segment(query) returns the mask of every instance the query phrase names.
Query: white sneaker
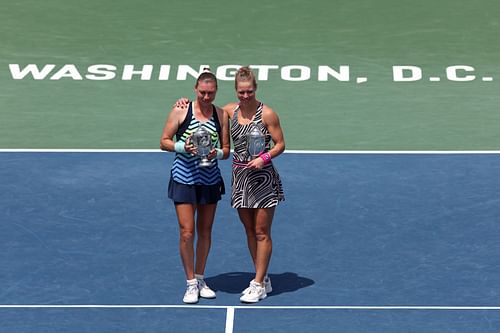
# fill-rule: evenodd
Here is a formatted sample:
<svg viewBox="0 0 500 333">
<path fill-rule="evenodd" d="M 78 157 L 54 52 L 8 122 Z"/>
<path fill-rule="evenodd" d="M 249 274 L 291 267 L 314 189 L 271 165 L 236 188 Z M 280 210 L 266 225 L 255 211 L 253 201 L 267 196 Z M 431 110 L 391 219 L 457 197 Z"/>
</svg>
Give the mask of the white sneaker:
<svg viewBox="0 0 500 333">
<path fill-rule="evenodd" d="M 240 301 L 246 303 L 255 303 L 261 300 L 266 298 L 267 296 L 265 289 L 262 285 L 252 280 L 250 283 L 249 287 L 245 290 L 246 292 L 240 297 Z"/>
<path fill-rule="evenodd" d="M 183 302 L 189 304 L 193 304 L 198 302 L 199 298 L 199 293 L 198 284 L 196 283 L 188 283 L 186 291 L 183 298 Z"/>
<path fill-rule="evenodd" d="M 267 275 L 264 279 L 263 284 L 264 282 L 264 286 L 266 293 L 267 294 L 271 293 L 273 289 L 272 290 L 271 280 Z M 243 290 L 241 294 L 243 295 L 244 294 L 251 288 L 249 287 L 248 287 L 244 290 Z M 252 281 L 254 281 L 253 279 Z"/>
<path fill-rule="evenodd" d="M 208 287 L 204 279 L 197 279 L 199 292 L 199 296 L 203 298 L 211 299 L 216 298 L 216 295 L 214 291 Z"/>
</svg>

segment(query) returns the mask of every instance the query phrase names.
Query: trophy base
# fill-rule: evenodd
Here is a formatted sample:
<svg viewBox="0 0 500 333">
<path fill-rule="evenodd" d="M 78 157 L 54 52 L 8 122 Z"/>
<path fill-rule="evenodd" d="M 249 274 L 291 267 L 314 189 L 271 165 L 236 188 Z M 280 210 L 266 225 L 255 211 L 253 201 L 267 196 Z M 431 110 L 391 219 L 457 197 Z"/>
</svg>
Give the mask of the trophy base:
<svg viewBox="0 0 500 333">
<path fill-rule="evenodd" d="M 210 160 L 206 159 L 202 159 L 199 164 L 200 167 L 209 167 L 213 164 L 212 163 Z"/>
</svg>

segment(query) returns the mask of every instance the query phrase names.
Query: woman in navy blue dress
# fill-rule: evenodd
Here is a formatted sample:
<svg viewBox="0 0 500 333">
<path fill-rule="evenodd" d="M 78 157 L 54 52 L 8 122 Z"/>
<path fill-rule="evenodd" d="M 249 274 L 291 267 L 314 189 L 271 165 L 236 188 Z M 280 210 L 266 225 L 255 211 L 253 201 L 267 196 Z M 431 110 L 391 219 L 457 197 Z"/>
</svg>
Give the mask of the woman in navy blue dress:
<svg viewBox="0 0 500 333">
<path fill-rule="evenodd" d="M 228 158 L 230 150 L 228 120 L 222 109 L 213 105 L 217 90 L 217 81 L 215 75 L 209 72 L 204 72 L 198 77 L 194 90 L 197 98 L 189 104 L 187 108 L 174 106 L 167 119 L 160 142 L 161 149 L 175 153 L 168 190 L 169 197 L 174 203 L 180 229 L 180 242 L 179 249 L 186 276 L 187 286 L 183 301 L 187 303 L 197 303 L 199 297 L 210 298 L 216 298 L 215 292 L 208 287 L 204 280 L 205 267 L 211 244 L 211 233 L 217 204 L 224 192 L 224 186 L 217 160 Z M 196 149 L 190 141 L 190 136 L 201 126 L 210 133 L 213 148 L 208 156 L 212 162 L 210 166 L 199 166 L 200 157 L 196 155 Z M 196 251 L 193 246 L 196 232 L 197 236 Z"/>
</svg>

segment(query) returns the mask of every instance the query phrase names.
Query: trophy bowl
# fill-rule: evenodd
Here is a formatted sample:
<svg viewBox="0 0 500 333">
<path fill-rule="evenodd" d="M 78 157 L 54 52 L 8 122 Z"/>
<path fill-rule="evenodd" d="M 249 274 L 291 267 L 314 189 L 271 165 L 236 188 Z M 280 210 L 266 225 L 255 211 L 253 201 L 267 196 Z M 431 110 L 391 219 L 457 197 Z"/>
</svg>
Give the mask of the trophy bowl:
<svg viewBox="0 0 500 333">
<path fill-rule="evenodd" d="M 265 149 L 265 136 L 258 127 L 254 124 L 251 129 L 246 135 L 246 148 L 249 155 L 253 158 L 258 157 Z"/>
<path fill-rule="evenodd" d="M 212 162 L 208 158 L 209 153 L 212 149 L 212 145 L 211 134 L 201 125 L 191 136 L 191 141 L 197 150 L 197 154 L 200 158 L 199 167 L 208 167 L 212 165 Z"/>
</svg>

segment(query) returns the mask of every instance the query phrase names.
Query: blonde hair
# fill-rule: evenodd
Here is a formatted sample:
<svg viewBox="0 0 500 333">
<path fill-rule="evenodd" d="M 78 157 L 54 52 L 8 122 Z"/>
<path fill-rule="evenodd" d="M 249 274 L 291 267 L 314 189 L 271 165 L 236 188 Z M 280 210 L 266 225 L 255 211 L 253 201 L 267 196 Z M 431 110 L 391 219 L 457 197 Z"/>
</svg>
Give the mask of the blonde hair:
<svg viewBox="0 0 500 333">
<path fill-rule="evenodd" d="M 235 79 L 235 88 L 237 88 L 237 86 L 238 82 L 245 81 L 251 81 L 256 90 L 257 88 L 257 82 L 255 76 L 253 72 L 249 66 L 246 66 L 239 68 L 236 74 Z"/>
</svg>

